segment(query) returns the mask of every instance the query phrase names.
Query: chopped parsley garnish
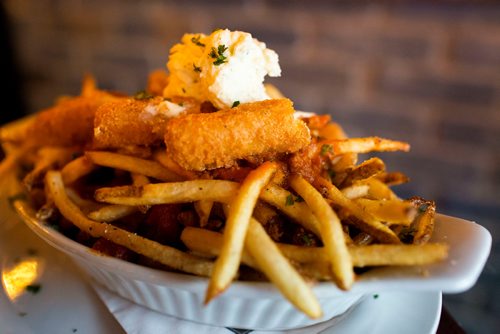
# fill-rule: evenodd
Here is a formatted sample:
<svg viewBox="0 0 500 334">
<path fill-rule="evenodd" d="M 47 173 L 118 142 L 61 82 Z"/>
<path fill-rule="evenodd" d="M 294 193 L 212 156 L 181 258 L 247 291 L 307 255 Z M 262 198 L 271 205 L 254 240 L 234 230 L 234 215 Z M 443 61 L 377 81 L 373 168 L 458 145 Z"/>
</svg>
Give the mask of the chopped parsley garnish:
<svg viewBox="0 0 500 334">
<path fill-rule="evenodd" d="M 379 295 L 378 294 L 374 294 L 373 297 L 374 299 L 378 299 Z"/>
<path fill-rule="evenodd" d="M 336 174 L 336 172 L 334 170 L 330 169 L 329 168 L 327 172 L 330 179 L 331 180 L 333 180 L 335 178 Z"/>
<path fill-rule="evenodd" d="M 25 312 L 18 312 L 18 314 L 20 317 L 24 317 L 28 314 Z"/>
<path fill-rule="evenodd" d="M 327 155 L 325 154 L 329 153 L 333 152 L 333 148 L 332 145 L 328 144 L 323 144 L 325 145 L 322 145 L 320 154 L 323 155 Z"/>
<path fill-rule="evenodd" d="M 196 66 L 193 62 L 193 68 L 195 72 L 197 72 L 201 73 L 202 69 L 201 71 L 201 67 Z"/>
<path fill-rule="evenodd" d="M 419 213 L 423 213 L 426 212 L 429 206 L 429 204 L 425 203 L 423 204 L 421 204 L 418 208 Z"/>
<path fill-rule="evenodd" d="M 286 199 L 285 205 L 288 206 L 294 205 L 295 202 L 302 202 L 304 201 L 301 197 L 290 194 L 290 195 L 287 196 Z"/>
<path fill-rule="evenodd" d="M 72 330 L 73 333 L 76 333 L 77 331 L 76 327 L 75 329 L 74 327 Z"/>
<path fill-rule="evenodd" d="M 196 45 L 201 47 L 205 47 L 205 44 L 201 43 L 200 40 L 201 36 L 199 35 L 196 36 L 191 38 L 191 41 Z"/>
<path fill-rule="evenodd" d="M 234 108 L 238 106 L 239 104 L 240 106 L 240 101 L 234 101 L 231 108 Z"/>
<path fill-rule="evenodd" d="M 302 236 L 302 240 L 303 240 L 306 246 L 311 246 L 313 241 L 312 240 L 311 236 L 307 234 L 303 234 Z"/>
<path fill-rule="evenodd" d="M 31 293 L 33 294 L 37 294 L 41 289 L 41 285 L 39 284 L 31 284 L 26 286 L 26 291 Z"/>
<path fill-rule="evenodd" d="M 227 58 L 224 54 L 224 52 L 228 49 L 224 44 L 217 46 L 217 49 L 214 47 L 211 48 L 211 52 L 209 54 L 210 57 L 216 60 L 212 63 L 217 66 L 227 62 Z"/>
<path fill-rule="evenodd" d="M 134 95 L 134 99 L 138 100 L 142 100 L 149 99 L 153 97 L 153 95 L 149 93 L 144 90 L 138 92 Z"/>
</svg>

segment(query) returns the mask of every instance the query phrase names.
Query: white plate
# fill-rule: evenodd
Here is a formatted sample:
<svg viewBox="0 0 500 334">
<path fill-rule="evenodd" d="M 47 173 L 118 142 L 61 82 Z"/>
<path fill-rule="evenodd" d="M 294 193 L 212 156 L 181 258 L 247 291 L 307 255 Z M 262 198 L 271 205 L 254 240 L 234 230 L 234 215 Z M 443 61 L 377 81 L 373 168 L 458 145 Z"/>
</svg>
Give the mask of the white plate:
<svg viewBox="0 0 500 334">
<path fill-rule="evenodd" d="M 36 282 L 41 283 L 42 288 L 38 294 L 34 295 L 27 293 L 13 300 L 7 296 L 3 284 L 0 290 L 0 322 L 3 334 L 72 333 L 75 328 L 77 333 L 125 333 L 90 288 L 83 277 L 67 256 L 50 247 L 16 219 L 10 220 L 10 224 L 6 224 L 5 216 L 1 215 L 0 224 L 0 255 L 2 266 L 2 276 L 17 259 L 37 258 L 38 262 L 44 263 L 44 269 Z M 404 333 L 434 333 L 438 324 L 441 307 L 441 294 L 436 292 L 383 292 L 375 299 L 371 293 L 345 315 L 340 317 L 333 326 L 323 331 L 322 334 L 367 333 L 379 334 Z M 27 254 L 29 249 L 37 251 L 35 256 Z M 20 316 L 18 312 L 25 312 L 26 316 Z M 398 311 L 398 316 L 394 317 L 394 310 Z M 231 332 L 222 330 L 220 331 L 228 334 Z"/>
</svg>

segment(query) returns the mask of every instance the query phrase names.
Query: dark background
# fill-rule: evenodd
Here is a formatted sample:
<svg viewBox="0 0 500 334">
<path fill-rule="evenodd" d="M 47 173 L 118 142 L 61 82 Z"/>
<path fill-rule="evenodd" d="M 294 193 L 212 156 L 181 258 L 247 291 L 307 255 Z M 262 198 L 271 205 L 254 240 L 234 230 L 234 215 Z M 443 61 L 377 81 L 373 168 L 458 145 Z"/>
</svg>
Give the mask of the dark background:
<svg viewBox="0 0 500 334">
<path fill-rule="evenodd" d="M 411 183 L 396 190 L 402 197 L 417 195 L 436 200 L 440 212 L 476 221 L 490 230 L 494 239 L 492 254 L 477 285 L 467 293 L 444 296 L 445 305 L 469 333 L 494 333 L 500 326 L 500 234 L 498 225 L 500 214 L 500 4 L 460 1 L 412 3 L 407 1 L 350 4 L 333 1 L 184 1 L 180 4 L 170 1 L 5 0 L 0 5 L 1 15 L 1 121 L 5 122 L 48 106 L 60 95 L 78 94 L 83 72 L 94 73 L 102 88 L 133 93 L 144 88 L 148 71 L 164 67 L 170 47 L 186 32 L 210 32 L 216 28 L 248 31 L 279 53 L 283 77 L 271 80 L 296 104 L 297 109 L 329 114 L 344 126 L 350 136 L 376 135 L 409 141 L 412 145 L 412 152 L 386 154 L 382 156 L 390 169 L 403 171 L 411 177 Z"/>
</svg>

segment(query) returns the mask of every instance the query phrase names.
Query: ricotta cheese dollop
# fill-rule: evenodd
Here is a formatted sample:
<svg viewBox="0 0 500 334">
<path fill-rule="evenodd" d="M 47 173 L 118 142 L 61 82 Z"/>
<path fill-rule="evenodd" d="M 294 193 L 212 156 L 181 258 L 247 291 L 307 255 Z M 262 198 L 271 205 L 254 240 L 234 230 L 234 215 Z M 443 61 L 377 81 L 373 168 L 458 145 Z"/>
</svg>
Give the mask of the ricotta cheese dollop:
<svg viewBox="0 0 500 334">
<path fill-rule="evenodd" d="M 252 37 L 250 33 L 220 29 L 207 36 L 203 34 L 185 34 L 182 38 L 180 43 L 173 46 L 170 51 L 170 55 L 167 66 L 170 73 L 169 82 L 163 93 L 165 97 L 179 96 L 192 97 L 202 101 L 209 101 L 216 107 L 220 109 L 231 107 L 235 104 L 265 100 L 270 98 L 266 92 L 263 82 L 266 75 L 274 77 L 282 75 L 278 60 L 278 54 L 272 50 L 267 49 L 265 44 Z"/>
</svg>

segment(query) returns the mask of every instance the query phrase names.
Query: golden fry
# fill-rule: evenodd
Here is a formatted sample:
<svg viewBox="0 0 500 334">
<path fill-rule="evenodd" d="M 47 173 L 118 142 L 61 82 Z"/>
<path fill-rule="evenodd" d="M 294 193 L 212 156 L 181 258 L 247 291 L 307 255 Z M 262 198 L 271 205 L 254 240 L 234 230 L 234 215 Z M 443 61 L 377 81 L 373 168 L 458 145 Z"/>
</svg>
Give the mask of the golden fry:
<svg viewBox="0 0 500 334">
<path fill-rule="evenodd" d="M 353 221 L 359 229 L 373 235 L 382 242 L 389 243 L 400 243 L 400 241 L 396 234 L 388 227 L 375 218 L 352 201 L 346 198 L 342 193 L 342 192 L 329 182 L 324 179 L 319 179 L 318 184 L 324 193 L 326 197 L 336 204 L 347 209 L 356 219 Z"/>
<path fill-rule="evenodd" d="M 302 177 L 295 175 L 290 178 L 290 184 L 295 191 L 303 198 L 318 220 L 321 234 L 321 238 L 325 246 L 325 250 L 328 255 L 328 261 L 331 265 L 331 271 L 338 286 L 342 289 L 346 290 L 350 288 L 354 281 L 354 275 L 352 262 L 347 249 L 340 220 L 333 210 L 318 191 Z"/>
<path fill-rule="evenodd" d="M 110 167 L 144 175 L 164 181 L 180 181 L 182 178 L 163 167 L 162 165 L 155 161 L 147 160 L 130 156 L 114 153 L 102 151 L 88 151 L 84 154 L 90 161 L 97 165 Z"/>
<path fill-rule="evenodd" d="M 81 230 L 96 238 L 103 237 L 115 243 L 123 246 L 135 252 L 146 256 L 170 267 L 174 269 L 202 276 L 207 276 L 211 274 L 212 268 L 212 263 L 208 261 L 183 252 L 169 246 L 163 245 L 106 223 L 99 223 L 88 219 L 72 201 L 67 197 L 60 172 L 54 171 L 49 171 L 46 175 L 45 180 L 47 188 L 53 199 L 55 204 L 63 216 L 70 221 Z"/>
<path fill-rule="evenodd" d="M 89 160 L 86 156 L 82 156 L 73 160 L 64 166 L 61 172 L 63 180 L 66 185 L 71 184 L 80 178 L 92 172 L 97 166 Z"/>
<path fill-rule="evenodd" d="M 207 289 L 205 300 L 206 303 L 226 289 L 235 276 L 239 267 L 245 238 L 250 219 L 259 195 L 261 191 L 269 181 L 278 168 L 276 164 L 267 161 L 255 170 L 249 173 L 241 185 L 236 196 L 232 201 L 227 218 L 224 233 L 224 240 L 220 254 L 215 263 L 213 274 L 210 279 Z"/>
<path fill-rule="evenodd" d="M 310 288 L 300 275 L 282 254 L 276 245 L 267 234 L 258 221 L 251 219 L 249 223 L 247 235 L 245 241 L 245 247 L 248 251 L 261 271 L 273 282 L 287 299 L 300 310 L 312 318 L 319 318 L 322 314 L 320 304 Z"/>
<path fill-rule="evenodd" d="M 100 202 L 137 206 L 138 205 L 150 205 L 174 203 L 184 203 L 205 200 L 227 203 L 236 195 L 239 184 L 231 181 L 215 180 L 195 180 L 191 181 L 149 184 L 142 186 L 129 186 L 107 187 L 98 189 L 95 194 L 95 199 Z"/>
</svg>

